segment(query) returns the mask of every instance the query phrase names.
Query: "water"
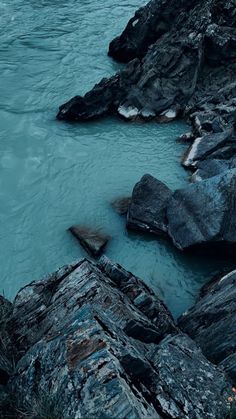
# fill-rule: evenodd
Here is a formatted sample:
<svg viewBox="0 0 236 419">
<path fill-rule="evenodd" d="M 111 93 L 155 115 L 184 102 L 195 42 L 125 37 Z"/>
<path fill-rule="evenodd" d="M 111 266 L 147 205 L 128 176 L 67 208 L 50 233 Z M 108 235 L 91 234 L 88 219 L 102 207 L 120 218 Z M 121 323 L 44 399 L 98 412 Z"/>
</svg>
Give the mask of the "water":
<svg viewBox="0 0 236 419">
<path fill-rule="evenodd" d="M 114 118 L 88 124 L 67 124 L 56 121 L 55 116 L 58 106 L 75 94 L 84 93 L 103 77 L 113 74 L 119 66 L 106 56 L 109 41 L 120 32 L 136 8 L 145 3 L 141 0 L 105 0 L 98 2 L 94 0 L 9 0 L 0 2 L 0 62 L 1 78 L 0 95 L 1 99 L 0 112 L 1 129 L 0 154 L 0 239 L 1 291 L 9 298 L 13 298 L 20 287 L 66 263 L 86 255 L 76 241 L 66 230 L 74 223 L 80 223 L 101 228 L 112 235 L 112 240 L 107 250 L 107 255 L 141 277 L 161 295 L 176 316 L 192 304 L 199 288 L 210 276 L 212 271 L 225 263 L 214 259 L 185 256 L 173 248 L 172 244 L 126 232 L 125 220 L 112 210 L 110 203 L 115 197 L 130 195 L 134 185 L 144 173 L 151 173 L 174 189 L 186 185 L 187 175 L 179 163 L 185 145 L 176 142 L 176 138 L 188 128 L 181 122 L 166 125 L 150 124 L 127 124 Z"/>
</svg>

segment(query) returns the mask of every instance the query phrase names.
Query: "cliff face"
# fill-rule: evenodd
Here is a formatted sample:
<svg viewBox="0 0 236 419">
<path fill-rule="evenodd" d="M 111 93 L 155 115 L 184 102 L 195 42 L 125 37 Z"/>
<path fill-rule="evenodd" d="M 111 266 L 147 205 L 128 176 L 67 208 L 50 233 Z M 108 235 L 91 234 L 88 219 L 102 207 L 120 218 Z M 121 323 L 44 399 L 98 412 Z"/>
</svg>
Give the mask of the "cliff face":
<svg viewBox="0 0 236 419">
<path fill-rule="evenodd" d="M 5 346 L 1 349 L 6 360 L 10 349 L 14 356 L 15 367 L 0 388 L 1 399 L 1 417 L 21 418 L 25 417 L 40 418 L 138 418 L 208 418 L 221 419 L 228 414 L 227 397 L 231 388 L 231 383 L 224 373 L 208 361 L 194 342 L 175 325 L 171 315 L 161 300 L 139 279 L 104 257 L 98 264 L 83 260 L 73 265 L 65 267 L 44 280 L 31 283 L 19 292 L 13 304 L 9 306 L 8 319 L 5 325 Z M 2 364 L 2 372 L 8 363 Z"/>
</svg>

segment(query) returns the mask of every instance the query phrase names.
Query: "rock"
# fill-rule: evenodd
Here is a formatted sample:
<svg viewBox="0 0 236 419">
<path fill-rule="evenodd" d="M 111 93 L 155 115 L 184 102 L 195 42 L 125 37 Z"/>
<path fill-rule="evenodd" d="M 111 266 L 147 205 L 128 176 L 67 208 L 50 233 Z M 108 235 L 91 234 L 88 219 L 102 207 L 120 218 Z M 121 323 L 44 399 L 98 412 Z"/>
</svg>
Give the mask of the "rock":
<svg viewBox="0 0 236 419">
<path fill-rule="evenodd" d="M 41 281 L 34 281 L 19 292 L 13 304 L 13 311 L 8 328 L 18 356 L 14 374 L 10 377 L 9 386 L 10 395 L 15 396 L 12 408 L 18 412 L 17 418 L 29 417 L 92 418 L 112 418 L 117 419 L 134 418 L 141 419 L 149 418 L 210 418 L 221 419 L 229 413 L 226 398 L 231 388 L 231 384 L 224 373 L 208 361 L 193 341 L 185 335 L 178 332 L 171 315 L 156 295 L 140 280 L 104 257 L 97 265 L 85 259 L 72 265 L 65 267 Z"/>
<path fill-rule="evenodd" d="M 169 336 L 164 339 L 160 344 L 158 350 L 153 353 L 152 361 L 155 368 L 158 372 L 157 389 L 157 400 L 160 404 L 163 417 L 178 418 L 222 418 L 227 416 L 227 409 L 224 409 L 225 398 L 229 393 L 225 392 L 224 375 L 218 376 L 216 368 L 206 360 L 201 351 L 196 345 L 188 336 L 179 334 L 173 337 Z M 225 413 L 213 396 L 215 392 L 219 395 Z"/>
<path fill-rule="evenodd" d="M 192 249 L 202 249 L 209 251 L 223 250 L 230 255 L 234 252 L 236 245 L 236 215 L 235 211 L 236 201 L 236 169 L 225 171 L 222 175 L 214 176 L 200 182 L 194 183 L 172 193 L 169 188 L 161 182 L 149 175 L 144 175 L 140 182 L 135 185 L 127 218 L 127 227 L 131 229 L 144 231 L 156 234 L 165 234 L 169 236 L 177 248 L 181 250 Z"/>
<path fill-rule="evenodd" d="M 195 0 L 190 2 L 186 0 L 179 1 L 175 0 L 152 0 L 136 12 L 121 35 L 111 42 L 109 50 L 109 55 L 121 61 L 128 62 L 127 66 L 118 73 L 109 79 L 104 79 L 83 97 L 77 96 L 59 108 L 58 118 L 66 120 L 88 120 L 112 114 L 117 115 L 129 120 L 149 119 L 172 120 L 179 113 L 192 122 L 195 137 L 202 137 L 206 134 L 222 132 L 227 126 L 234 126 L 236 111 L 235 93 L 236 89 L 235 75 L 236 71 L 235 51 L 236 33 L 235 0 Z"/>
<path fill-rule="evenodd" d="M 112 206 L 118 214 L 123 215 L 127 214 L 129 207 L 129 206 L 131 202 L 131 198 L 129 197 L 125 197 L 123 198 L 119 198 L 115 199 L 112 203 Z"/>
<path fill-rule="evenodd" d="M 191 143 L 194 139 L 194 134 L 191 132 L 187 132 L 187 133 L 180 135 L 181 136 L 177 139 L 180 141 L 187 142 L 191 141 Z"/>
<path fill-rule="evenodd" d="M 167 229 L 166 208 L 168 202 L 172 194 L 169 188 L 164 184 L 147 173 L 135 186 L 133 191 L 132 198 L 127 217 L 127 228 L 135 230 L 139 230 L 156 234 L 161 234 L 166 233 Z"/>
<path fill-rule="evenodd" d="M 220 174 L 228 170 L 232 169 L 236 169 L 236 155 L 231 158 L 226 160 L 227 159 L 208 159 L 201 161 L 200 160 L 197 164 L 197 169 L 193 174 L 191 177 L 192 182 L 193 181 L 200 181 Z"/>
<path fill-rule="evenodd" d="M 169 122 L 177 118 L 178 114 L 178 110 L 176 109 L 169 109 L 164 111 L 157 117 L 157 121 L 162 123 Z"/>
<path fill-rule="evenodd" d="M 236 199 L 236 170 L 234 169 L 200 182 L 190 185 L 183 189 L 175 191 L 170 200 L 167 207 L 168 233 L 176 246 L 181 250 L 198 246 L 206 249 L 207 245 L 209 250 L 215 249 L 223 249 L 227 252 L 231 252 L 235 249 L 236 239 L 236 215 L 235 211 Z"/>
<path fill-rule="evenodd" d="M 4 297 L 0 296 L 0 387 L 6 385 L 13 368 L 12 359 L 12 355 L 7 349 L 10 345 L 10 338 L 6 326 L 7 322 L 11 315 L 13 308 L 12 304 L 7 300 Z M 1 394 L 1 388 L 0 391 Z"/>
<path fill-rule="evenodd" d="M 201 297 L 192 308 L 182 315 L 179 320 L 179 326 L 194 339 L 201 348 L 206 357 L 212 362 L 219 365 L 225 369 L 236 384 L 236 292 L 236 271 L 233 271 L 220 277 L 216 278 L 203 288 Z"/>
<path fill-rule="evenodd" d="M 107 244 L 110 239 L 110 236 L 104 234 L 99 231 L 96 231 L 86 227 L 78 225 L 77 225 L 70 227 L 69 230 L 79 241 L 82 246 L 91 256 L 96 257 L 100 256 Z"/>
<path fill-rule="evenodd" d="M 236 151 L 236 136 L 233 130 L 229 129 L 220 133 L 217 133 L 205 135 L 196 139 L 193 144 L 188 151 L 182 164 L 186 167 L 198 167 L 198 163 L 201 161 L 206 160 L 230 158 L 234 156 Z"/>
</svg>

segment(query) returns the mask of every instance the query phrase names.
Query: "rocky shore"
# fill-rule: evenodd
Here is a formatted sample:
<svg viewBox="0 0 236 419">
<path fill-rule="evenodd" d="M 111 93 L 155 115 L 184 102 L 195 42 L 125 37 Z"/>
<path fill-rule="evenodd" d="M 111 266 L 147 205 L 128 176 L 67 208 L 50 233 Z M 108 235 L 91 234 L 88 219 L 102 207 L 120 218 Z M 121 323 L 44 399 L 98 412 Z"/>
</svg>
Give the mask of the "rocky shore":
<svg viewBox="0 0 236 419">
<path fill-rule="evenodd" d="M 176 322 L 160 298 L 141 280 L 104 256 L 96 264 L 86 259 L 64 267 L 43 280 L 33 282 L 19 291 L 13 303 L 0 297 L 0 418 L 113 419 L 178 419 L 230 419 L 234 417 L 236 370 L 236 271 L 215 277 L 203 287 L 196 304 Z M 182 251 L 198 249 L 220 251 L 233 255 L 236 245 L 236 49 L 236 0 L 180 0 L 152 0 L 135 14 L 121 35 L 110 43 L 109 56 L 128 64 L 124 69 L 109 79 L 104 79 L 83 97 L 77 95 L 59 109 L 58 120 L 85 121 L 114 114 L 128 120 L 168 122 L 178 117 L 187 119 L 192 124 L 192 132 L 185 135 L 185 140 L 192 141 L 183 159 L 183 165 L 192 172 L 192 183 L 180 190 L 172 191 L 162 182 L 147 173 L 135 186 L 131 196 L 112 204 L 120 214 L 127 214 L 127 228 L 170 238 L 175 246 Z M 92 232 L 81 230 L 81 226 L 72 226 L 71 231 L 88 250 L 97 256 L 109 240 L 104 236 L 99 242 Z"/>
<path fill-rule="evenodd" d="M 203 418 L 220 419 L 230 417 L 230 404 L 227 400 L 232 392 L 232 384 L 235 379 L 235 314 L 236 310 L 235 287 L 235 272 L 216 280 L 203 290 L 203 296 L 189 312 L 184 314 L 176 324 L 163 302 L 139 279 L 108 259 L 104 257 L 96 264 L 85 259 L 63 268 L 41 281 L 35 281 L 20 290 L 12 304 L 2 298 L 0 302 L 1 312 L 0 381 L 0 417 L 25 418 L 120 418 Z"/>
</svg>

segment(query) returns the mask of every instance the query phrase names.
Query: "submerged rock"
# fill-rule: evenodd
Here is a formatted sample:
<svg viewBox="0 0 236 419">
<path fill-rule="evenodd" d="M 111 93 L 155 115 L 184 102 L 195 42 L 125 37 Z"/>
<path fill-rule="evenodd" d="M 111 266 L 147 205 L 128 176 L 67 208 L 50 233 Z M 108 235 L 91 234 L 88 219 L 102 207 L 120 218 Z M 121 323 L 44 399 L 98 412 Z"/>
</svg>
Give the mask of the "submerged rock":
<svg viewBox="0 0 236 419">
<path fill-rule="evenodd" d="M 107 244 L 110 239 L 110 236 L 104 234 L 99 231 L 96 231 L 86 227 L 78 225 L 76 225 L 71 227 L 70 226 L 69 230 L 79 241 L 82 246 L 88 253 L 94 257 L 97 257 L 101 255 Z"/>
<path fill-rule="evenodd" d="M 131 197 L 124 197 L 122 198 L 118 198 L 114 200 L 113 199 L 112 206 L 114 210 L 115 208 L 115 210 L 118 214 L 123 215 L 127 214 L 129 207 L 129 206 L 131 202 Z"/>
<path fill-rule="evenodd" d="M 215 279 L 205 286 L 201 292 L 202 296 L 193 307 L 181 316 L 179 320 L 179 326 L 194 339 L 201 348 L 206 357 L 214 363 L 219 365 L 225 369 L 236 384 L 236 270 Z"/>
<path fill-rule="evenodd" d="M 221 419 L 227 415 L 228 409 L 226 398 L 231 385 L 224 373 L 209 362 L 191 339 L 178 331 L 168 310 L 158 297 L 139 279 L 104 257 L 97 266 L 86 259 L 58 271 L 43 281 L 34 281 L 19 292 L 13 304 L 13 313 L 7 325 L 15 347 L 16 361 L 15 370 L 9 381 L 8 390 L 15 396 L 14 401 L 18 419 L 26 416 L 72 418 L 112 418 L 116 419 L 135 418 L 187 418 L 191 419 L 204 418 Z"/>
<path fill-rule="evenodd" d="M 145 174 L 135 186 L 133 191 L 132 198 L 127 217 L 127 226 L 129 229 L 140 230 L 156 234 L 161 234 L 166 233 L 167 229 L 166 208 L 168 201 L 172 194 L 171 190 L 164 184 L 149 174 Z"/>
</svg>

